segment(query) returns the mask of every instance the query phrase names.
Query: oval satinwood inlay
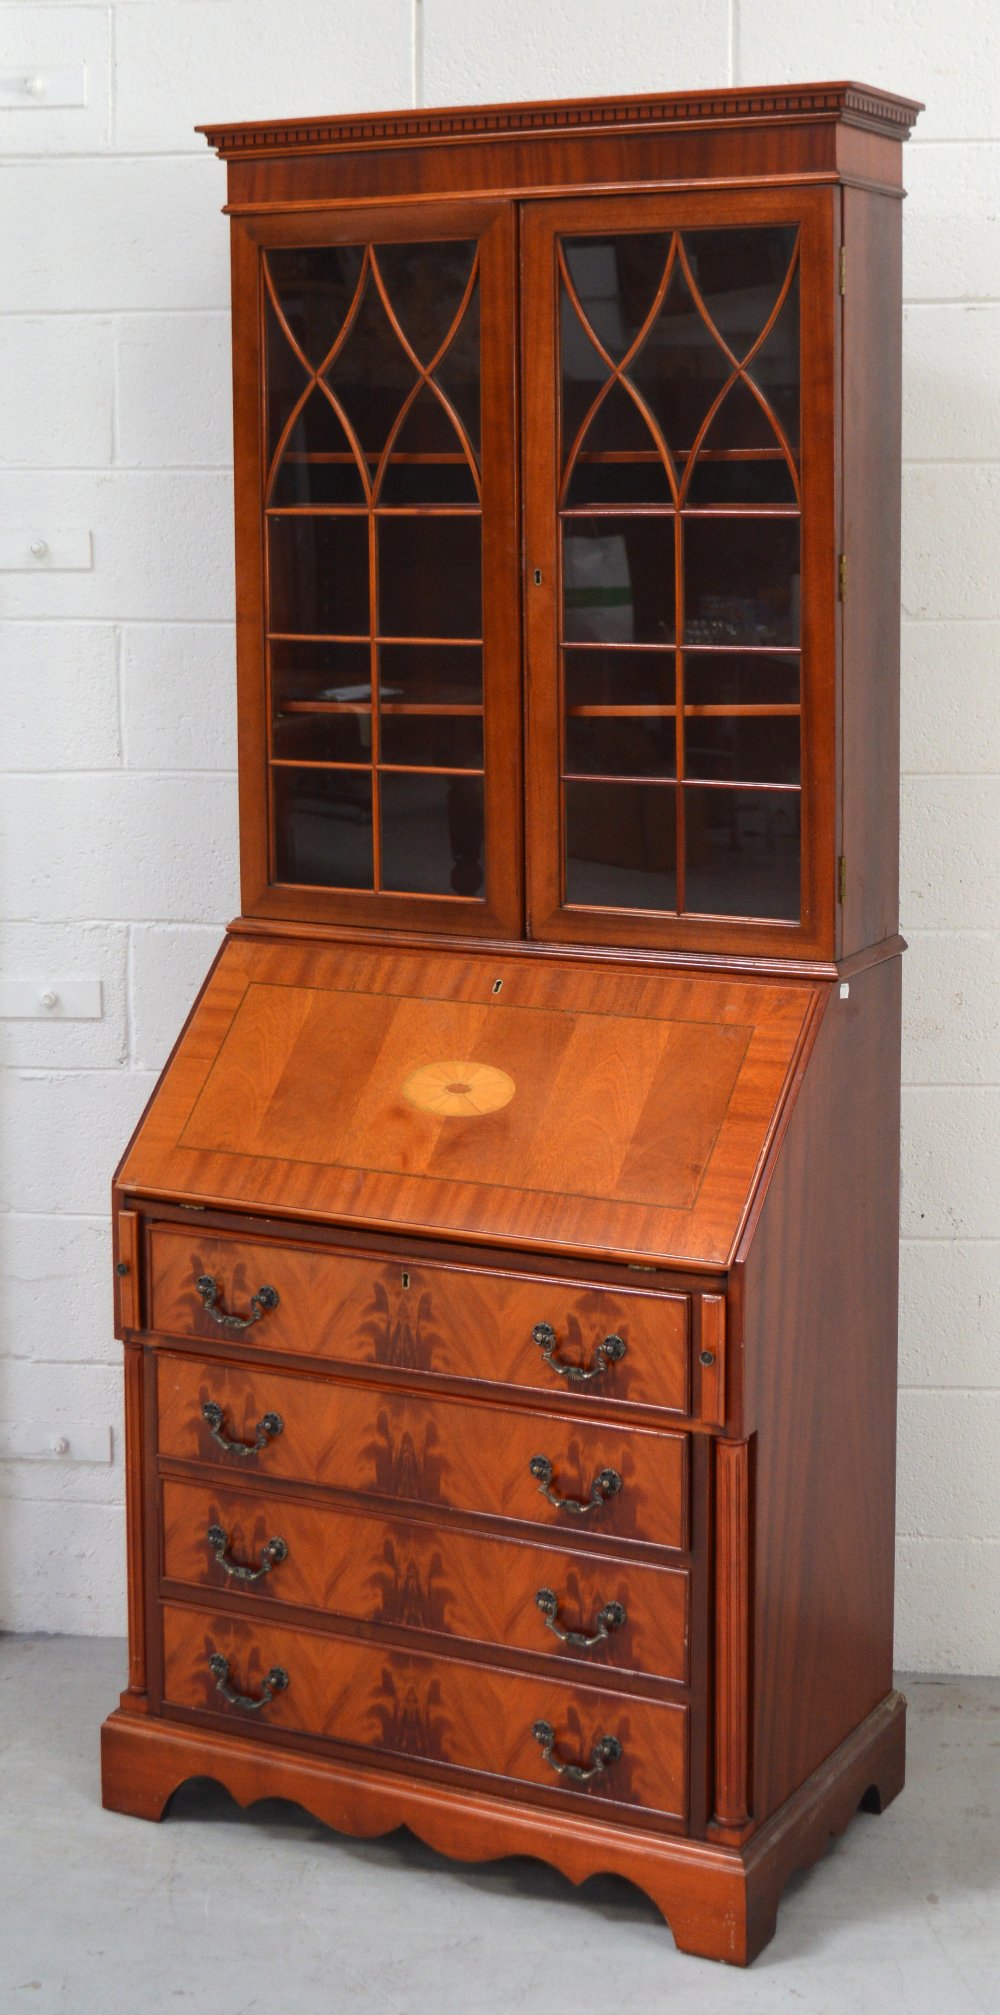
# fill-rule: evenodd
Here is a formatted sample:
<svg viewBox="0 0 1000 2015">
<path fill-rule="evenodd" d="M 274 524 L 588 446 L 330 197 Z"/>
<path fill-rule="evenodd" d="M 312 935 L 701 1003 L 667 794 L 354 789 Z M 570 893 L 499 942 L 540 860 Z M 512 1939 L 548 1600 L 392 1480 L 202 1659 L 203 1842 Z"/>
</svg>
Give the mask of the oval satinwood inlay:
<svg viewBox="0 0 1000 2015">
<path fill-rule="evenodd" d="M 507 1073 L 495 1066 L 480 1062 L 448 1060 L 421 1066 L 406 1079 L 402 1087 L 404 1096 L 419 1109 L 438 1116 L 481 1116 L 501 1109 L 513 1098 L 516 1088 L 515 1082 Z"/>
</svg>

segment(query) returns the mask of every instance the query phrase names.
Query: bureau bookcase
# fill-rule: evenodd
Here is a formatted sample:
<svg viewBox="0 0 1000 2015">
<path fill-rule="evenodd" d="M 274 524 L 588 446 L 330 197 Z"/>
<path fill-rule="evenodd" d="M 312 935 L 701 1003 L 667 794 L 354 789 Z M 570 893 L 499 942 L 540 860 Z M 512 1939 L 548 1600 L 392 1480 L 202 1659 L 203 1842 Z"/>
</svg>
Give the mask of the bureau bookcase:
<svg viewBox="0 0 1000 2015">
<path fill-rule="evenodd" d="M 242 903 L 114 1181 L 117 1326 L 125 1348 L 130 1678 L 103 1735 L 107 1806 L 156 1819 L 186 1777 L 210 1775 L 242 1803 L 286 1795 L 337 1829 L 367 1836 L 400 1827 L 466 1861 L 526 1852 L 581 1879 L 616 1871 L 654 1897 L 682 1949 L 745 1964 L 772 1934 L 781 1888 L 862 1806 L 880 1810 L 903 1783 L 904 1701 L 891 1689 L 900 958 L 897 911 L 901 145 L 920 107 L 879 90 L 843 84 L 391 114 L 204 129 L 227 163 L 232 245 Z"/>
</svg>

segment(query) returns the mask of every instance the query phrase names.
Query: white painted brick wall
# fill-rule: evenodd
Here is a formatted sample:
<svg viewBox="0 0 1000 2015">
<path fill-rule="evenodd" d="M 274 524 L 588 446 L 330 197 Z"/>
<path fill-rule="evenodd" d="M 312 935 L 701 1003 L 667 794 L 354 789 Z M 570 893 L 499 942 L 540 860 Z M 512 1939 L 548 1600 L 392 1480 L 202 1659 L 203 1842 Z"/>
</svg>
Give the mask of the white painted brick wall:
<svg viewBox="0 0 1000 2015">
<path fill-rule="evenodd" d="M 0 112 L 4 199 L 0 214 L 0 526 L 92 530 L 91 572 L 0 576 L 6 626 L 0 675 L 0 859 L 5 880 L 4 972 L 101 977 L 106 1011 L 100 1023 L 8 1023 L 0 1273 L 0 1422 L 114 1421 L 114 1467 L 1 1461 L 0 1625 L 112 1632 L 124 1625 L 119 1353 L 111 1338 L 107 1192 L 109 1174 L 237 903 L 227 247 L 223 171 L 191 130 L 194 122 L 421 103 L 856 76 L 929 101 L 906 155 L 903 920 L 907 932 L 897 1656 L 920 1669 L 1000 1671 L 1000 1272 L 1000 875 L 1000 567 L 997 563 L 1000 436 L 1000 16 L 992 0 L 942 10 L 933 0 L 800 0 L 632 0 L 251 0 L 33 0 L 0 6 L 0 67 L 28 73 L 58 62 L 87 64 L 87 106 Z"/>
</svg>

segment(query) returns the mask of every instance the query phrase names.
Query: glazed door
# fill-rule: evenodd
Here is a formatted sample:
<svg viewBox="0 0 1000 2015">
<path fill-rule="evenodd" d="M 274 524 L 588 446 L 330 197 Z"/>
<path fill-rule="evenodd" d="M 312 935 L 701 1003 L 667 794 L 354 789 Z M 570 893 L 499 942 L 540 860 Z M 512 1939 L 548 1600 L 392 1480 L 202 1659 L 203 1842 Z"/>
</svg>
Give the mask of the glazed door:
<svg viewBox="0 0 1000 2015">
<path fill-rule="evenodd" d="M 836 564 L 834 490 L 835 194 L 825 191 L 582 199 L 526 206 L 524 221 L 525 548 L 528 663 L 528 932 L 539 938 L 831 956 L 834 891 Z"/>
<path fill-rule="evenodd" d="M 237 530 L 244 909 L 262 915 L 506 934 L 521 928 L 520 703 L 512 668 L 518 657 L 513 213 L 509 205 L 485 203 L 276 218 L 235 231 Z"/>
</svg>

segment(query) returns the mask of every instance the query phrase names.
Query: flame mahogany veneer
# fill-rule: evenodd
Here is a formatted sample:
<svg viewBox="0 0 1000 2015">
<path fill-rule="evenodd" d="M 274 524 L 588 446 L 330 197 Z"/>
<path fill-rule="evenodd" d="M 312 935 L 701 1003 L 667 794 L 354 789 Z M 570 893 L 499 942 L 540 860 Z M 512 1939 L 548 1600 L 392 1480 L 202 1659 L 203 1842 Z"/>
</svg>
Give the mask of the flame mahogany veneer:
<svg viewBox="0 0 1000 2015">
<path fill-rule="evenodd" d="M 600 1870 L 626 1875 L 656 1900 L 681 1949 L 746 1965 L 773 1934 L 782 1886 L 864 1807 L 881 1810 L 902 1787 L 905 1702 L 891 1689 L 900 984 L 897 891 L 900 148 L 920 107 L 863 85 L 835 84 L 205 128 L 228 165 L 233 252 L 238 656 L 243 903 L 119 1169 L 114 1192 L 118 1332 L 125 1346 L 130 1679 L 103 1731 L 104 1803 L 155 1820 L 187 1776 L 211 1775 L 241 1804 L 284 1795 L 351 1835 L 410 1829 L 463 1861 L 530 1853 L 580 1881 Z M 393 299 L 420 245 L 474 245 L 442 357 L 477 301 L 478 349 L 434 390 L 433 298 Z M 771 247 L 756 348 L 734 332 L 747 300 L 734 280 L 712 319 L 694 234 L 754 231 Z M 651 330 L 661 310 L 698 360 L 639 412 L 607 292 L 615 269 L 622 313 Z M 602 371 L 617 378 L 597 446 L 553 417 Z M 573 502 L 574 468 L 626 514 L 572 562 L 559 551 L 601 507 Z M 321 272 L 347 274 L 340 335 L 323 335 Z M 579 662 L 595 627 L 615 656 L 613 697 Z M 343 366 L 355 321 L 372 363 L 369 408 Z M 402 369 L 417 432 L 378 416 Z M 639 233 L 663 269 L 650 307 L 633 253 Z M 667 437 L 708 385 L 694 444 Z M 639 563 L 665 537 L 676 556 L 671 578 Z M 482 552 L 482 644 L 470 629 Z M 565 328 L 591 313 L 588 356 Z M 596 248 L 574 269 L 571 238 Z"/>
</svg>

